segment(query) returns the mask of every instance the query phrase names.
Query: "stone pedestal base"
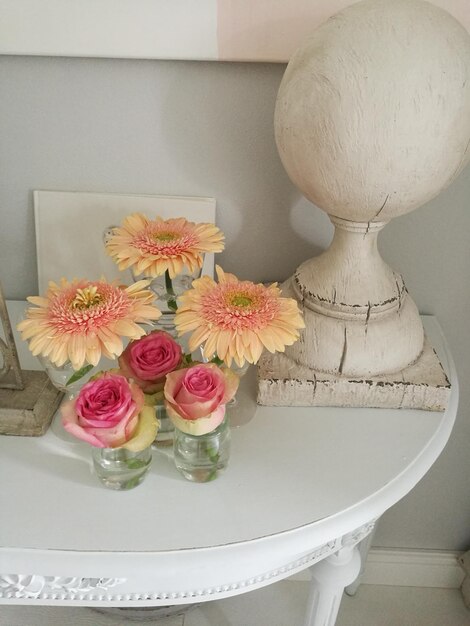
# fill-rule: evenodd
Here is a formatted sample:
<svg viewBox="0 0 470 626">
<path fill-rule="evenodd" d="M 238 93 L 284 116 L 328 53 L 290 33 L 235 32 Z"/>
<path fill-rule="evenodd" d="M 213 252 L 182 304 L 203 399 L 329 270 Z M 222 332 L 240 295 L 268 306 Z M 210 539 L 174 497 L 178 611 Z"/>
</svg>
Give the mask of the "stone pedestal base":
<svg viewBox="0 0 470 626">
<path fill-rule="evenodd" d="M 258 370 L 258 403 L 262 405 L 275 406 L 330 406 L 353 407 L 403 408 L 442 411 L 446 408 L 451 388 L 450 383 L 434 350 L 426 337 L 422 354 L 415 363 L 401 371 L 393 374 L 376 376 L 365 379 L 360 377 L 354 378 L 318 372 L 297 364 L 282 353 L 264 354 L 259 361 Z"/>
<path fill-rule="evenodd" d="M 0 434 L 7 435 L 40 436 L 45 433 L 64 395 L 54 387 L 45 372 L 41 371 L 23 370 L 22 372 L 26 388 L 22 390 L 8 389 L 0 389 Z"/>
</svg>

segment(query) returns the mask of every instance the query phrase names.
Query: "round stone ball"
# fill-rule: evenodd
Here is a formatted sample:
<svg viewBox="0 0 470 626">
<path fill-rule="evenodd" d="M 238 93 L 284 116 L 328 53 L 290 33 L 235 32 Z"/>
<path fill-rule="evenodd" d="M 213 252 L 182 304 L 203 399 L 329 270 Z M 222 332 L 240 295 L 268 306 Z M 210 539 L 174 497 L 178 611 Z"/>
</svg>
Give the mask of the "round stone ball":
<svg viewBox="0 0 470 626">
<path fill-rule="evenodd" d="M 461 24 L 445 11 L 427 2 L 419 0 L 365 0 L 348 7 L 322 24 L 291 58 L 280 86 L 275 109 L 275 135 L 280 157 L 291 180 L 313 203 L 331 215 L 354 221 L 385 221 L 410 211 L 430 200 L 455 179 L 470 158 L 470 36 Z"/>
</svg>

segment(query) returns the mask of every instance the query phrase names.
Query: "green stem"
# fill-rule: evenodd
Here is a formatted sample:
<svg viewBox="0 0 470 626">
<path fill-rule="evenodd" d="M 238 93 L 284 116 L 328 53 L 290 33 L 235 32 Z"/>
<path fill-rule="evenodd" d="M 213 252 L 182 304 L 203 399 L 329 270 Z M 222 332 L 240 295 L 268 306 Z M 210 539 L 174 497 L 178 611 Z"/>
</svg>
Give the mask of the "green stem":
<svg viewBox="0 0 470 626">
<path fill-rule="evenodd" d="M 214 480 L 217 476 L 218 470 L 217 464 L 219 460 L 220 456 L 217 447 L 206 444 L 206 452 L 209 459 L 214 465 L 206 481 L 207 482 Z"/>
<path fill-rule="evenodd" d="M 175 312 L 177 311 L 176 295 L 173 288 L 172 280 L 169 274 L 169 270 L 165 270 L 165 287 L 168 295 L 170 296 L 167 303 L 169 309 Z"/>
</svg>

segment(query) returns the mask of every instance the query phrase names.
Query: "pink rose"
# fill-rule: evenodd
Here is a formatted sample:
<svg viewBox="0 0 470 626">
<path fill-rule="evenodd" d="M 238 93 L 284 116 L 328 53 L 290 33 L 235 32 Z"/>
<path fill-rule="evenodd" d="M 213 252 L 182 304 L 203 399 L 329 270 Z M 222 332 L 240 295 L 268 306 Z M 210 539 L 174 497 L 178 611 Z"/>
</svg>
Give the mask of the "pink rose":
<svg viewBox="0 0 470 626">
<path fill-rule="evenodd" d="M 225 405 L 234 395 L 238 387 L 239 379 L 229 368 L 222 369 L 212 363 L 194 365 L 188 368 L 175 371 L 167 375 L 164 391 L 166 409 L 175 426 L 182 431 L 190 434 L 201 435 L 210 432 L 219 426 L 224 419 L 225 411 Z"/>
<path fill-rule="evenodd" d="M 96 447 L 120 447 L 131 439 L 137 427 L 140 413 L 144 406 L 144 395 L 141 389 L 135 384 L 129 381 L 123 376 L 108 372 L 104 372 L 101 376 L 85 384 L 80 391 L 78 397 L 64 403 L 61 408 L 63 426 L 68 432 L 77 437 Z"/>
<path fill-rule="evenodd" d="M 156 330 L 141 338 L 128 344 L 126 348 L 119 358 L 120 369 L 125 376 L 134 380 L 145 393 L 153 393 L 162 390 L 166 375 L 180 366 L 183 354 L 181 346 L 166 332 Z"/>
</svg>

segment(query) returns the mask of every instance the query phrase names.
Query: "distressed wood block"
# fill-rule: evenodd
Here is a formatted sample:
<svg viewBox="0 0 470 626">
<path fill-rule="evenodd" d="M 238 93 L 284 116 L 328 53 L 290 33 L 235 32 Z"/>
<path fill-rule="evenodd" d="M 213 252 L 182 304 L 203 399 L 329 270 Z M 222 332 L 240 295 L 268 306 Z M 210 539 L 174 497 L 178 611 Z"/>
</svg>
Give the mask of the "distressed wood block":
<svg viewBox="0 0 470 626">
<path fill-rule="evenodd" d="M 6 435 L 39 436 L 46 432 L 64 395 L 52 385 L 46 373 L 42 371 L 22 370 L 25 386 L 24 390 L 6 389 L 0 389 L 0 434 Z"/>
<path fill-rule="evenodd" d="M 282 353 L 264 354 L 259 361 L 258 370 L 258 403 L 262 405 L 275 406 L 321 406 L 399 408 L 419 409 L 435 411 L 445 411 L 450 394 L 451 386 L 437 355 L 426 337 L 423 352 L 416 362 L 397 373 L 363 378 L 355 378 L 318 372 L 297 364 Z"/>
</svg>

